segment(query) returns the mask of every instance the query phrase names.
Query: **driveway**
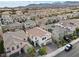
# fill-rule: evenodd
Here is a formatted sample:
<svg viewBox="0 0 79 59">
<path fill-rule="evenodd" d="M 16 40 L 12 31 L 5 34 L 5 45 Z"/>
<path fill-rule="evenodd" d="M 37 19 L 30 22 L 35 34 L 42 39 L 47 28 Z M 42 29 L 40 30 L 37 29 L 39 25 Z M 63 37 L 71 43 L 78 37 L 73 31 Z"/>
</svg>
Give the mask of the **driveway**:
<svg viewBox="0 0 79 59">
<path fill-rule="evenodd" d="M 56 44 L 52 42 L 53 43 L 50 43 L 46 45 L 47 49 L 47 53 L 50 53 L 56 50 L 57 49 L 58 49 Z"/>
</svg>

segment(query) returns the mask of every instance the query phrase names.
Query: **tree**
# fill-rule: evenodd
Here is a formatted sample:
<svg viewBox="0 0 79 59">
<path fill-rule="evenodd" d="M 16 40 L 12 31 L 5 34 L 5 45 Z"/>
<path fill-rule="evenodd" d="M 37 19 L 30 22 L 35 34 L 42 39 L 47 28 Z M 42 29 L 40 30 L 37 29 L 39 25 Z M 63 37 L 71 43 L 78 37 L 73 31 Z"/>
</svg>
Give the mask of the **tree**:
<svg viewBox="0 0 79 59">
<path fill-rule="evenodd" d="M 55 23 L 59 22 L 59 20 L 54 20 L 53 23 Z"/>
<path fill-rule="evenodd" d="M 79 32 L 79 28 L 76 28 L 76 32 Z"/>
<path fill-rule="evenodd" d="M 4 43 L 2 39 L 0 42 L 0 54 L 4 53 Z"/>
<path fill-rule="evenodd" d="M 39 49 L 39 53 L 40 55 L 44 55 L 47 54 L 46 47 L 43 47 Z"/>
<path fill-rule="evenodd" d="M 48 29 L 48 31 L 52 33 L 52 29 Z"/>
<path fill-rule="evenodd" d="M 76 33 L 78 37 L 79 35 L 79 28 L 76 28 Z"/>
<path fill-rule="evenodd" d="M 31 48 L 28 48 L 27 51 L 30 56 L 35 56 L 35 50 L 32 46 Z"/>
<path fill-rule="evenodd" d="M 24 23 L 22 27 L 24 31 L 25 33 L 26 31 L 26 27 L 25 29 Z"/>
<path fill-rule="evenodd" d="M 35 16 L 34 16 L 30 18 L 32 19 L 31 20 L 35 21 Z"/>
</svg>

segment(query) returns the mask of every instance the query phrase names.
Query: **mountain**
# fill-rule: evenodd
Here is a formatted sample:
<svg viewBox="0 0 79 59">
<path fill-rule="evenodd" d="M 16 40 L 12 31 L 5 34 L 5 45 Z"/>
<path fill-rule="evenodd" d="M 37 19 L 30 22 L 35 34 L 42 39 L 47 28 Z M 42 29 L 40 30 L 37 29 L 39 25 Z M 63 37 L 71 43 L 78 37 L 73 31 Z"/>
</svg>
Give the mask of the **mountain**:
<svg viewBox="0 0 79 59">
<path fill-rule="evenodd" d="M 79 6 L 79 1 L 63 1 L 63 2 L 57 1 L 57 2 L 52 2 L 52 3 L 40 3 L 40 4 L 30 4 L 26 6 L 18 6 L 18 7 L 14 7 L 15 9 L 26 9 L 26 8 L 33 9 L 33 8 L 38 8 L 39 9 L 39 8 L 66 8 L 66 7 L 75 7 L 75 6 Z M 7 7 L 7 8 L 10 8 L 10 7 Z M 11 8 L 12 8 L 12 7 Z"/>
<path fill-rule="evenodd" d="M 56 2 L 49 4 L 50 3 L 46 3 L 34 4 L 27 5 L 26 8 L 61 8 L 59 7 L 63 8 L 68 7 L 79 6 L 79 1 L 67 1 L 63 2 Z"/>
</svg>

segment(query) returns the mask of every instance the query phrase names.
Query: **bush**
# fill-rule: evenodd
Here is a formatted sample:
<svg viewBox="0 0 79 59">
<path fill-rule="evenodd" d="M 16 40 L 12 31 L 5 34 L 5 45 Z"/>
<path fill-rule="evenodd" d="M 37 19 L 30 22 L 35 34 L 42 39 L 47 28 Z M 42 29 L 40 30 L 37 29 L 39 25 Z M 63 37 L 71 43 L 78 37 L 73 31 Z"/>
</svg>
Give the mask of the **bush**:
<svg viewBox="0 0 79 59">
<path fill-rule="evenodd" d="M 60 39 L 59 44 L 60 47 L 66 45 L 68 42 L 63 39 Z"/>
<path fill-rule="evenodd" d="M 48 31 L 52 33 L 52 29 L 48 29 Z"/>
<path fill-rule="evenodd" d="M 2 39 L 0 42 L 0 54 L 4 53 L 4 43 Z"/>
<path fill-rule="evenodd" d="M 73 39 L 77 39 L 77 36 L 73 36 Z"/>
<path fill-rule="evenodd" d="M 76 32 L 79 32 L 79 28 L 76 28 Z"/>
<path fill-rule="evenodd" d="M 60 21 L 58 20 L 54 20 L 53 23 L 58 23 Z"/>
<path fill-rule="evenodd" d="M 79 35 L 79 28 L 76 28 L 76 33 L 78 37 Z"/>
<path fill-rule="evenodd" d="M 35 17 L 34 16 L 30 18 L 32 19 L 31 20 L 35 21 Z"/>
<path fill-rule="evenodd" d="M 31 48 L 28 48 L 27 51 L 30 57 L 31 56 L 35 56 L 35 50 L 32 46 Z"/>
<path fill-rule="evenodd" d="M 44 55 L 47 54 L 46 49 L 46 47 L 41 48 L 39 49 L 39 53 L 40 55 Z"/>
</svg>

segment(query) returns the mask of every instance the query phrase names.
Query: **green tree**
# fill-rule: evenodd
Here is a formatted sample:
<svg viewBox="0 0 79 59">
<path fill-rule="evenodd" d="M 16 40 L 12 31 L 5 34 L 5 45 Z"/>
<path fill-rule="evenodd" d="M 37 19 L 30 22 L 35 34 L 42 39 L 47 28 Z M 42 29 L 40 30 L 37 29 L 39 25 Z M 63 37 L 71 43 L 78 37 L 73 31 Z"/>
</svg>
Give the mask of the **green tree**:
<svg viewBox="0 0 79 59">
<path fill-rule="evenodd" d="M 31 56 L 35 56 L 35 50 L 32 46 L 31 48 L 28 48 L 27 51 L 30 57 Z"/>
<path fill-rule="evenodd" d="M 76 28 L 76 32 L 79 32 L 79 28 Z"/>
<path fill-rule="evenodd" d="M 4 53 L 4 43 L 2 39 L 0 42 L 0 54 Z"/>
<path fill-rule="evenodd" d="M 79 35 L 79 28 L 76 28 L 76 33 L 78 37 Z"/>
<path fill-rule="evenodd" d="M 47 51 L 46 47 L 43 47 L 39 49 L 39 53 L 40 55 L 44 55 L 48 53 L 47 52 L 46 49 Z"/>
<path fill-rule="evenodd" d="M 35 16 L 34 16 L 30 18 L 32 19 L 31 20 L 35 21 Z"/>
<path fill-rule="evenodd" d="M 52 29 L 48 29 L 48 31 L 52 33 Z"/>
<path fill-rule="evenodd" d="M 22 27 L 24 31 L 25 33 L 26 31 L 26 27 L 25 29 L 24 23 Z"/>
</svg>

